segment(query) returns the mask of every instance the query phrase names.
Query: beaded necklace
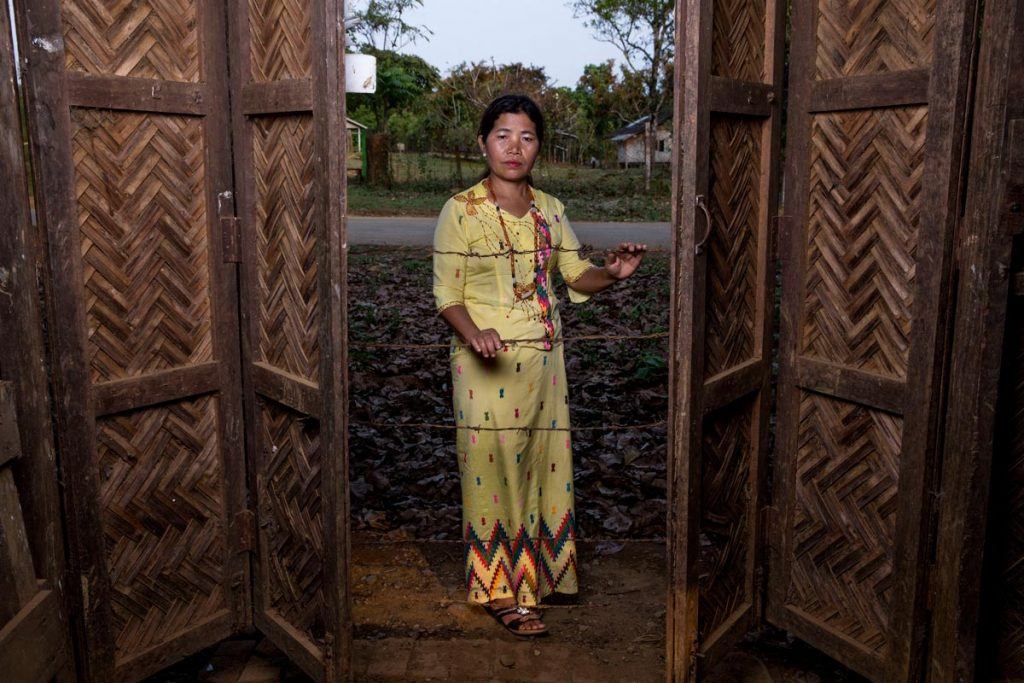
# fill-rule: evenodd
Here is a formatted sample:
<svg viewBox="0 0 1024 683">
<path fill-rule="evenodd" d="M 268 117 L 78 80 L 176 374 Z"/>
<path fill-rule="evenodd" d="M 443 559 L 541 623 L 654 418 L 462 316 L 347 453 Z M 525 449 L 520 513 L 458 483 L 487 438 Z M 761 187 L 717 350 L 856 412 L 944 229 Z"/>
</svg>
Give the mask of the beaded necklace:
<svg viewBox="0 0 1024 683">
<path fill-rule="evenodd" d="M 510 265 L 514 297 L 522 302 L 536 294 L 540 312 L 539 319 L 545 329 L 545 337 L 544 348 L 549 351 L 552 347 L 551 342 L 554 338 L 554 326 L 551 317 L 551 305 L 548 287 L 546 265 L 552 253 L 552 239 L 550 227 L 537 205 L 532 188 L 528 188 L 530 203 L 529 213 L 534 222 L 533 282 L 526 284 L 519 283 L 514 247 L 502 214 L 502 210 L 492 187 L 489 177 L 483 182 L 494 204 L 509 252 Z M 540 245 L 543 236 L 544 246 Z"/>
</svg>

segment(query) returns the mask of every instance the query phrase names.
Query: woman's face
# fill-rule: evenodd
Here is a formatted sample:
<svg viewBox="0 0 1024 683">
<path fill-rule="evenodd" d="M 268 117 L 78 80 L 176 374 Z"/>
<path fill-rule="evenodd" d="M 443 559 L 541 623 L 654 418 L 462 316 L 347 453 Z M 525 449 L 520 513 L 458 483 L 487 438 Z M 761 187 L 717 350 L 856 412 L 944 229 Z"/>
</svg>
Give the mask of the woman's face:
<svg viewBox="0 0 1024 683">
<path fill-rule="evenodd" d="M 486 139 L 478 136 L 478 142 L 492 174 L 503 180 L 518 181 L 525 179 L 532 169 L 540 150 L 540 144 L 533 121 L 525 113 L 505 113 L 500 115 Z"/>
</svg>

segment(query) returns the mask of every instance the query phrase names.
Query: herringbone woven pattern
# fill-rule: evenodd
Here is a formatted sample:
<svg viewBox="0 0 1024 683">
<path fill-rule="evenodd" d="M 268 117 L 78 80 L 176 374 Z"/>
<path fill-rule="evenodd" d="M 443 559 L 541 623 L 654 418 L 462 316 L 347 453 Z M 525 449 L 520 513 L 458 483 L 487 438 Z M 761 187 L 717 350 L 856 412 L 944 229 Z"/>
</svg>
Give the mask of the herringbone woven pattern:
<svg viewBox="0 0 1024 683">
<path fill-rule="evenodd" d="M 72 109 L 75 190 L 81 241 L 91 374 L 95 383 L 212 360 L 210 283 L 202 126 L 198 118 Z"/>
<path fill-rule="evenodd" d="M 749 535 L 748 515 L 751 498 L 750 483 L 750 462 L 753 452 L 751 415 L 756 403 L 749 398 L 715 414 L 707 419 L 704 426 L 701 469 L 700 582 L 699 627 L 700 639 L 705 638 L 726 621 L 747 599 L 745 580 L 747 571 Z"/>
<path fill-rule="evenodd" d="M 760 120 L 734 116 L 714 115 L 711 128 L 709 208 L 713 226 L 708 243 L 705 339 L 706 376 L 711 376 L 752 358 L 754 354 L 754 332 L 756 311 L 760 165 Z"/>
<path fill-rule="evenodd" d="M 196 0 L 150 0 L 144 3 L 133 0 L 65 0 L 62 4 L 65 50 L 65 62 L 67 70 L 99 75 L 127 76 L 175 81 L 196 82 L 200 80 L 200 61 L 199 56 Z"/>
<path fill-rule="evenodd" d="M 765 0 L 719 0 L 713 4 L 712 36 L 712 60 L 711 73 L 718 76 L 757 82 L 764 81 L 765 7 Z"/>
<path fill-rule="evenodd" d="M 920 199 L 927 108 L 911 107 L 824 114 L 814 117 L 811 133 L 811 166 L 802 353 L 838 364 L 900 378 L 907 374 L 912 297 L 920 215 Z"/>
<path fill-rule="evenodd" d="M 319 429 L 315 422 L 276 404 L 263 402 L 260 409 L 261 439 L 261 461 L 258 475 L 260 523 L 265 551 L 263 564 L 269 590 L 270 605 L 287 621 L 315 641 L 322 640 L 324 631 L 323 558 L 324 548 L 321 485 L 321 455 L 319 447 Z"/>
<path fill-rule="evenodd" d="M 316 251 L 317 216 L 314 188 L 312 117 L 306 115 L 262 117 L 255 120 L 253 152 L 256 196 L 255 200 L 259 315 L 259 354 L 264 362 L 315 382 L 319 382 L 319 324 Z"/>
<path fill-rule="evenodd" d="M 311 0 L 249 0 L 250 49 L 251 53 L 251 80 L 255 82 L 270 82 L 280 80 L 312 78 Z"/>
<path fill-rule="evenodd" d="M 998 595 L 998 607 L 994 608 L 997 664 L 992 673 L 1002 679 L 1024 679 L 1024 448 L 1024 307 L 1018 298 L 1009 304 L 1007 330 L 1009 355 L 1005 356 L 1005 373 L 1001 417 L 1004 434 L 1005 451 L 993 462 L 993 503 L 990 514 L 994 520 L 992 526 L 999 529 L 992 551 L 999 570 L 999 582 L 992 589 L 992 595 Z"/>
<path fill-rule="evenodd" d="M 793 527 L 794 546 L 787 602 L 880 654 L 887 647 L 886 632 L 891 598 L 899 453 L 902 436 L 902 421 L 899 417 L 821 395 L 804 393 L 800 405 Z"/>
<path fill-rule="evenodd" d="M 216 398 L 205 397 L 104 418 L 98 421 L 96 465 L 100 483 L 100 506 L 112 592 L 113 629 L 119 658 L 127 657 L 169 640 L 227 608 L 223 586 L 226 568 L 226 553 L 224 508 L 225 488 L 222 455 L 218 447 Z"/>
<path fill-rule="evenodd" d="M 935 22 L 935 0 L 868 0 L 864 2 L 854 2 L 850 0 L 818 0 L 816 66 L 818 80 L 926 67 L 931 61 L 932 30 Z"/>
</svg>

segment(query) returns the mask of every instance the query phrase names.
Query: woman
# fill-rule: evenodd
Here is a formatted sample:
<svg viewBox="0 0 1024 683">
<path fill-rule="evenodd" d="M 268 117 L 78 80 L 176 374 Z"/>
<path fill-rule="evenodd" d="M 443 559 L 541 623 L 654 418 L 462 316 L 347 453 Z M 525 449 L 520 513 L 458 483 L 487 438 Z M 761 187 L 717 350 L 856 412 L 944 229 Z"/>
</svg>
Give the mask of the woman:
<svg viewBox="0 0 1024 683">
<path fill-rule="evenodd" d="M 552 271 L 556 265 L 569 287 L 569 299 L 577 303 L 633 274 L 643 259 L 646 244 L 622 243 L 599 267 L 576 254 L 580 246 L 559 200 L 533 188 L 530 175 L 544 136 L 544 121 L 539 107 L 529 97 L 512 95 L 498 98 L 483 113 L 477 140 L 489 169 L 478 184 L 448 200 L 441 211 L 434 236 L 433 291 L 438 312 L 454 330 L 450 355 L 458 464 L 461 478 L 467 599 L 481 605 L 513 634 L 538 635 L 548 631 L 537 610 L 529 609 L 551 593 L 577 594 L 574 500 L 568 402 L 559 304 L 552 287 Z"/>
</svg>

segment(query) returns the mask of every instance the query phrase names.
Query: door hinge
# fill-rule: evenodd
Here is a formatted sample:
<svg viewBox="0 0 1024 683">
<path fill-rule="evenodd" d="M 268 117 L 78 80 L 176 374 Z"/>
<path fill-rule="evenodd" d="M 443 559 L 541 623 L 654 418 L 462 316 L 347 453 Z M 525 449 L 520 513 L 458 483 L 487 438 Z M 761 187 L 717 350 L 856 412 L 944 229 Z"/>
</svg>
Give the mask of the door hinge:
<svg viewBox="0 0 1024 683">
<path fill-rule="evenodd" d="M 239 263 L 241 259 L 240 256 L 240 222 L 238 218 L 234 216 L 226 216 L 220 218 L 220 222 L 222 235 L 222 242 L 223 262 L 228 263 Z"/>
</svg>

